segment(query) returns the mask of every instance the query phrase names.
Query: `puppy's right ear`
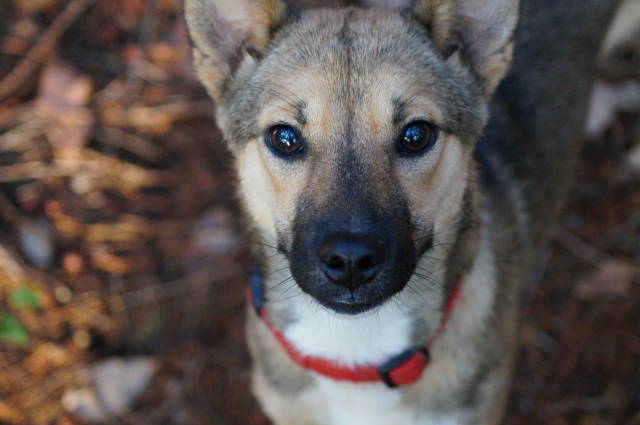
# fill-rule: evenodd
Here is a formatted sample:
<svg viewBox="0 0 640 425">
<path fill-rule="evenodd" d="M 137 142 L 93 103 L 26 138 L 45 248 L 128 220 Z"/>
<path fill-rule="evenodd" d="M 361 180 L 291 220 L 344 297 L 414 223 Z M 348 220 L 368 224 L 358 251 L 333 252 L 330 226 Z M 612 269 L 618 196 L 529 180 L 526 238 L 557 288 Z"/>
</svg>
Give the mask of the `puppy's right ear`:
<svg viewBox="0 0 640 425">
<path fill-rule="evenodd" d="M 485 95 L 489 98 L 507 71 L 512 59 L 514 40 L 514 32 L 518 18 L 520 0 L 414 0 L 413 5 L 413 16 L 424 25 L 435 45 L 446 56 L 450 56 L 452 52 L 474 71 L 483 86 Z"/>
<path fill-rule="evenodd" d="M 244 61 L 258 59 L 267 47 L 273 34 L 286 21 L 287 9 L 282 0 L 184 0 L 184 13 L 189 34 L 192 41 L 194 65 L 198 76 L 216 103 L 221 101 L 226 86 Z"/>
</svg>

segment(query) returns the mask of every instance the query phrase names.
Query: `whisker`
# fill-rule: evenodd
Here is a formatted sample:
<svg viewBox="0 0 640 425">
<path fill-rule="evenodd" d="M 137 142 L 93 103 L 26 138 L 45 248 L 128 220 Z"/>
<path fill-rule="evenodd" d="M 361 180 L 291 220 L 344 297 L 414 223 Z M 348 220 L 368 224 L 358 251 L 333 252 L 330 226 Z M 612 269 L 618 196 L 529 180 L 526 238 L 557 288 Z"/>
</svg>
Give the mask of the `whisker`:
<svg viewBox="0 0 640 425">
<path fill-rule="evenodd" d="M 416 276 L 432 284 L 439 289 L 443 289 L 444 285 L 437 279 L 433 277 L 418 273 L 414 273 L 414 276 Z"/>
<path fill-rule="evenodd" d="M 304 294 L 300 293 L 296 293 L 294 294 L 289 296 L 285 298 L 279 298 L 278 301 L 283 302 L 291 300 L 295 298 L 300 297 Z"/>
<path fill-rule="evenodd" d="M 264 276 L 264 280 L 265 279 L 277 273 L 287 269 L 289 267 L 287 264 L 287 266 L 277 269 L 271 272 Z"/>
<path fill-rule="evenodd" d="M 409 292 L 417 296 L 422 300 L 420 301 L 426 302 L 426 299 L 422 291 L 414 287 L 413 286 L 412 282 L 409 282 L 406 287 Z"/>
<path fill-rule="evenodd" d="M 440 262 L 446 261 L 445 260 L 445 258 L 438 257 L 424 253 L 420 258 L 425 258 Z"/>
<path fill-rule="evenodd" d="M 282 292 L 274 301 L 274 303 L 276 303 L 280 301 L 285 301 L 292 298 L 287 298 L 283 299 L 284 295 L 292 289 L 297 286 L 294 280 L 293 284 L 289 285 L 289 287 Z M 297 296 L 298 296 L 302 294 L 294 294 Z"/>
<path fill-rule="evenodd" d="M 268 244 L 264 242 L 258 241 L 260 242 L 255 242 L 258 244 L 262 246 L 270 248 L 278 252 L 288 253 L 286 250 L 280 247 L 275 246 Z"/>
<path fill-rule="evenodd" d="M 270 293 L 271 292 L 275 289 L 288 282 L 294 279 L 292 275 L 288 275 L 290 276 L 275 285 L 265 290 L 265 295 Z"/>
<path fill-rule="evenodd" d="M 406 318 L 409 319 L 411 318 L 409 314 L 405 309 L 401 302 L 398 298 L 399 297 L 395 296 L 391 298 L 394 303 Z M 382 323 L 381 322 L 379 311 L 377 315 L 380 323 Z"/>
</svg>

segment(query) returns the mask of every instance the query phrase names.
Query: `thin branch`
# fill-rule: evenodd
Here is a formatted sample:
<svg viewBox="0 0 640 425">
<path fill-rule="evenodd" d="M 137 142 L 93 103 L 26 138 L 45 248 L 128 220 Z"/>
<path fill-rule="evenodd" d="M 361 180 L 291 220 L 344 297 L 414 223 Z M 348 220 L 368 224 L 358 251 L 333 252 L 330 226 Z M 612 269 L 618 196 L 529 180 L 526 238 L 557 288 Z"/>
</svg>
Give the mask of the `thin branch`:
<svg viewBox="0 0 640 425">
<path fill-rule="evenodd" d="M 0 102 L 17 90 L 32 73 L 38 65 L 54 48 L 59 39 L 75 20 L 90 6 L 98 0 L 72 0 L 65 8 L 55 19 L 49 28 L 43 33 L 35 44 L 12 71 L 4 78 L 0 82 Z"/>
</svg>

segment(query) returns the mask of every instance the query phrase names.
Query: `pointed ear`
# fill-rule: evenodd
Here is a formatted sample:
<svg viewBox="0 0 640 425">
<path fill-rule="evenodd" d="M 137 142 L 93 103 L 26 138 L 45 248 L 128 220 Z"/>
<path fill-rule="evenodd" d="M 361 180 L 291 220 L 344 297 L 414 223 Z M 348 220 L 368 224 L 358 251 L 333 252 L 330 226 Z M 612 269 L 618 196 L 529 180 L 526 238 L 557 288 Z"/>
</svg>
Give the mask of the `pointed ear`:
<svg viewBox="0 0 640 425">
<path fill-rule="evenodd" d="M 184 0 L 184 13 L 188 32 L 192 41 L 194 65 L 200 79 L 216 102 L 221 99 L 226 85 L 245 60 L 256 60 L 267 47 L 273 34 L 285 21 L 287 14 L 286 7 L 282 0 Z"/>
<path fill-rule="evenodd" d="M 511 62 L 513 47 L 513 35 L 518 18 L 519 0 L 416 0 L 412 10 L 415 17 L 425 25 L 436 47 L 446 57 L 450 57 L 454 60 L 460 59 L 463 63 L 469 66 L 480 79 L 487 97 L 491 96 L 508 69 Z"/>
</svg>

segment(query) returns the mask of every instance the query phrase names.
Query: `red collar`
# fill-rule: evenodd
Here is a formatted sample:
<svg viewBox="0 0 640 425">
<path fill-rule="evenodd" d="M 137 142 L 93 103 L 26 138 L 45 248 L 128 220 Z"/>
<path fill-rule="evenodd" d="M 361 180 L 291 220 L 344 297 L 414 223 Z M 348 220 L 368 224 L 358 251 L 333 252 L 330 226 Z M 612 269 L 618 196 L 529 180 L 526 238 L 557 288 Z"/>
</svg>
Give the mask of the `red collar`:
<svg viewBox="0 0 640 425">
<path fill-rule="evenodd" d="M 443 331 L 450 318 L 456 302 L 460 296 L 463 278 L 459 280 L 453 288 L 446 301 L 440 323 L 436 331 L 424 346 L 411 348 L 392 357 L 381 365 L 344 366 L 328 359 L 303 354 L 286 338 L 284 334 L 271 323 L 268 318 L 268 312 L 263 304 L 264 294 L 261 269 L 257 268 L 251 279 L 251 284 L 247 292 L 248 302 L 253 305 L 258 315 L 291 359 L 304 369 L 311 370 L 323 376 L 339 381 L 362 383 L 384 382 L 390 388 L 411 385 L 420 379 L 430 361 L 430 349 L 436 339 Z"/>
</svg>

